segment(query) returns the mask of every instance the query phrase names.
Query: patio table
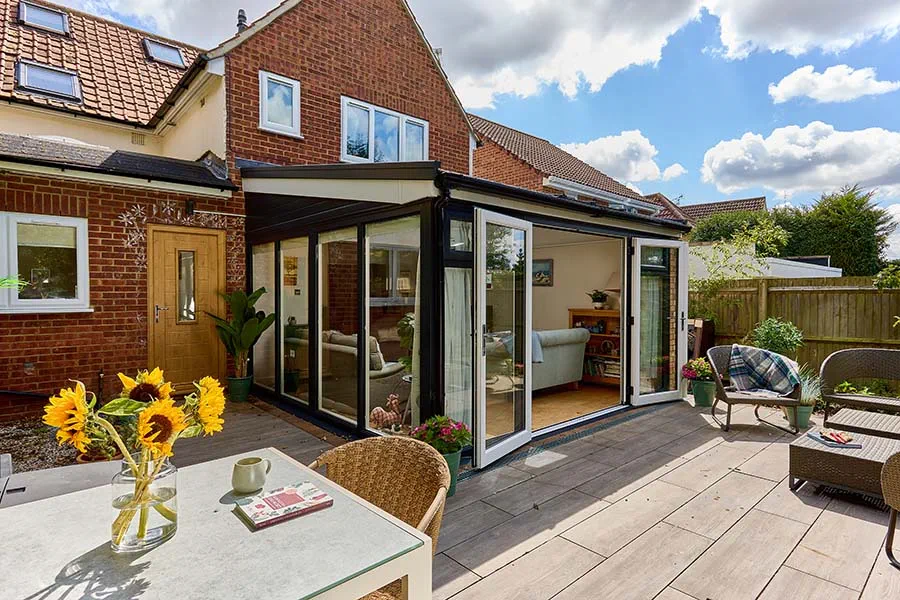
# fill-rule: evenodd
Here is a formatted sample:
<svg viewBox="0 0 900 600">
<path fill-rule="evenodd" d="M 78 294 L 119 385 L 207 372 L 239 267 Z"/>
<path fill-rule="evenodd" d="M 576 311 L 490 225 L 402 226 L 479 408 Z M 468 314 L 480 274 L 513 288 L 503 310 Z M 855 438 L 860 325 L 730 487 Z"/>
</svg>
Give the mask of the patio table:
<svg viewBox="0 0 900 600">
<path fill-rule="evenodd" d="M 178 531 L 173 538 L 150 551 L 118 555 L 110 549 L 110 528 L 114 515 L 109 484 L 0 509 L 0 563 L 4 574 L 0 595 L 4 598 L 77 598 L 204 599 L 213 598 L 277 600 L 324 599 L 355 599 L 401 578 L 409 599 L 431 598 L 431 538 L 347 491 L 275 449 L 267 448 L 178 469 Z M 246 456 L 260 456 L 273 462 L 266 489 L 310 480 L 334 498 L 334 506 L 253 532 L 234 512 L 234 498 L 230 483 L 233 462 Z"/>
<path fill-rule="evenodd" d="M 830 447 L 803 435 L 791 442 L 789 449 L 789 482 L 791 489 L 796 490 L 806 482 L 818 485 L 827 485 L 847 490 L 869 494 L 882 498 L 881 477 L 881 469 L 887 459 L 900 451 L 900 440 L 861 434 L 854 434 L 854 441 L 861 444 L 863 448 L 850 448 Z"/>
</svg>

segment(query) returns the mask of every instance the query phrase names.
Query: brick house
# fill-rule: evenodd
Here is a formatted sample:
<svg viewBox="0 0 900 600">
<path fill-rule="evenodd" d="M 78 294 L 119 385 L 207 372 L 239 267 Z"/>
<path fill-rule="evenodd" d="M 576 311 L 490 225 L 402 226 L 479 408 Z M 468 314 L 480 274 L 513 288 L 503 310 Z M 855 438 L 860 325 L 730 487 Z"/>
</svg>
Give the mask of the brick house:
<svg viewBox="0 0 900 600">
<path fill-rule="evenodd" d="M 359 434 L 406 432 L 431 415 L 446 414 L 474 428 L 474 465 L 484 467 L 532 438 L 627 407 L 676 398 L 686 343 L 686 224 L 660 217 L 660 207 L 570 156 L 515 132 L 524 150 L 497 150 L 493 134 L 507 128 L 468 117 L 405 0 L 336 3 L 325 0 L 286 0 L 253 23 L 238 15 L 238 33 L 211 50 L 199 49 L 38 0 L 0 0 L 0 99 L 0 228 L 10 240 L 0 248 L 0 274 L 17 273 L 29 285 L 0 294 L 0 388 L 7 415 L 22 409 L 21 394 L 47 395 L 73 376 L 107 396 L 115 390 L 114 372 L 160 365 L 170 380 L 183 385 L 206 373 L 228 374 L 227 363 L 205 311 L 224 313 L 219 291 L 267 288 L 256 308 L 276 314 L 276 321 L 254 347 L 251 365 L 255 393 Z M 496 163 L 489 171 L 478 166 L 493 150 Z"/>
</svg>

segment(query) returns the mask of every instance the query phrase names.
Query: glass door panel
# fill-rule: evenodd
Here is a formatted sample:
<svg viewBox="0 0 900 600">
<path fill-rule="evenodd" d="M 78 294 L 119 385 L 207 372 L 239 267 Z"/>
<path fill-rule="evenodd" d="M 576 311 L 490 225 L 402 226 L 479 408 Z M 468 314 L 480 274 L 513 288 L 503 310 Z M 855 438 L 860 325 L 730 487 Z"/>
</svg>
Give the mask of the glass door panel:
<svg viewBox="0 0 900 600">
<path fill-rule="evenodd" d="M 531 437 L 531 343 L 531 250 L 531 226 L 529 222 L 479 210 L 476 214 L 478 225 L 476 272 L 477 277 L 476 296 L 478 355 L 476 442 L 476 467 L 483 467 L 529 441 Z"/>
<path fill-rule="evenodd" d="M 635 320 L 632 333 L 633 351 L 632 385 L 635 391 L 631 404 L 642 405 L 672 400 L 680 397 L 680 368 L 686 359 L 687 276 L 687 245 L 683 242 L 664 240 L 636 240 L 633 262 L 632 311 Z"/>
</svg>

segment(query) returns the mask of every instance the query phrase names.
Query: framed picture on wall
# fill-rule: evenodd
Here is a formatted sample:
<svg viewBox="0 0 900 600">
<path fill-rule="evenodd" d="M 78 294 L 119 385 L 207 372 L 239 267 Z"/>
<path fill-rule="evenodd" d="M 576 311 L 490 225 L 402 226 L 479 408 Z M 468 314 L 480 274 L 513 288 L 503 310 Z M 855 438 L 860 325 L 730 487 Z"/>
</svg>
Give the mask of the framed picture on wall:
<svg viewBox="0 0 900 600">
<path fill-rule="evenodd" d="M 284 271 L 283 276 L 283 285 L 287 287 L 296 287 L 298 283 L 298 257 L 294 256 L 283 256 L 283 267 Z"/>
<path fill-rule="evenodd" d="M 553 286 L 553 259 L 534 259 L 532 263 L 532 282 L 534 286 Z"/>
</svg>

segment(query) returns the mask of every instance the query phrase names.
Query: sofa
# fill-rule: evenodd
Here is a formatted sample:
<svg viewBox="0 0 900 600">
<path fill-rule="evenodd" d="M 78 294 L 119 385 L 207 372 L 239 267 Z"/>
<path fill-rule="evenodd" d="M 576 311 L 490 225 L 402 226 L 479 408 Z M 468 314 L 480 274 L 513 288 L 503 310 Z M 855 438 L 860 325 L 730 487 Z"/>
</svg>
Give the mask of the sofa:
<svg viewBox="0 0 900 600">
<path fill-rule="evenodd" d="M 539 348 L 532 346 L 532 390 L 534 391 L 581 381 L 582 377 L 585 348 L 591 333 L 583 328 L 573 328 L 571 329 L 547 330 L 534 332 L 534 343 L 539 344 Z M 488 343 L 486 349 L 487 358 L 491 363 L 489 370 L 493 372 L 503 372 L 502 363 L 510 358 L 506 345 L 501 337 Z M 542 353 L 542 362 L 534 362 L 539 358 Z"/>
</svg>

